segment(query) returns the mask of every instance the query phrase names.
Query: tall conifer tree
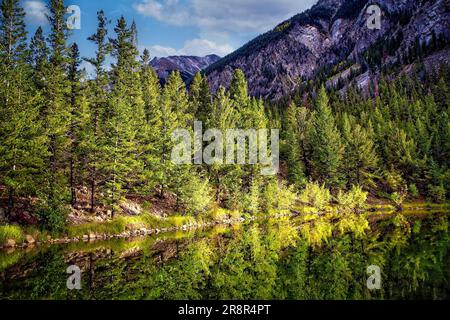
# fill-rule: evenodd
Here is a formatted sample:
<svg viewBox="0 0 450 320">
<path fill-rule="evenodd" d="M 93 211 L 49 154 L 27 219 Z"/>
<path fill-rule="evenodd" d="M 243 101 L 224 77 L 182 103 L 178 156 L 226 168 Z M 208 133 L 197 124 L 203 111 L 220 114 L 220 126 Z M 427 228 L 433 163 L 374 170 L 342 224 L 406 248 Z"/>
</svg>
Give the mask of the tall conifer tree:
<svg viewBox="0 0 450 320">
<path fill-rule="evenodd" d="M 316 100 L 316 107 L 312 122 L 313 126 L 310 135 L 309 140 L 311 147 L 311 159 L 312 175 L 314 179 L 333 187 L 340 186 L 341 176 L 341 172 L 342 158 L 344 149 L 340 133 L 336 127 L 335 120 L 330 107 L 328 97 L 325 89 L 322 85 Z"/>
<path fill-rule="evenodd" d="M 25 193 L 32 194 L 39 194 L 39 189 L 42 168 L 45 155 L 45 137 L 42 132 L 42 124 L 39 118 L 39 110 L 37 102 L 39 96 L 30 80 L 31 76 L 31 70 L 26 63 L 29 53 L 26 49 L 26 36 L 24 20 L 25 13 L 19 4 L 19 0 L 3 0 L 0 6 L 0 77 L 3 81 L 0 90 L 0 183 L 8 188 L 7 215 L 11 214 L 14 208 L 14 197 Z"/>
</svg>

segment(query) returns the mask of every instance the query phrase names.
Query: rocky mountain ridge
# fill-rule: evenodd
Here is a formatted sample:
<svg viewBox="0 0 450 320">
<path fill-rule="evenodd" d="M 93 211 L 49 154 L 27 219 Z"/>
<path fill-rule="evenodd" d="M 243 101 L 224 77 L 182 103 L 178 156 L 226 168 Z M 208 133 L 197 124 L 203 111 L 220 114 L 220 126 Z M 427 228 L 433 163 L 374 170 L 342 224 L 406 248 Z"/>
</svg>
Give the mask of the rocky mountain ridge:
<svg viewBox="0 0 450 320">
<path fill-rule="evenodd" d="M 365 85 L 370 74 L 397 64 L 404 66 L 412 63 L 416 57 L 422 59 L 441 51 L 439 62 L 449 64 L 450 15 L 449 2 L 445 0 L 321 0 L 312 8 L 285 21 L 272 30 L 254 39 L 241 48 L 208 67 L 205 72 L 208 76 L 213 92 L 220 86 L 227 87 L 230 83 L 234 69 L 239 68 L 243 70 L 248 80 L 250 93 L 254 96 L 272 99 L 278 99 L 290 94 L 300 85 L 309 80 L 321 77 L 330 85 L 336 86 L 341 82 L 356 79 L 359 85 Z M 377 5 L 381 10 L 381 30 L 368 28 L 367 22 L 372 12 L 367 13 L 369 5 Z"/>
<path fill-rule="evenodd" d="M 171 72 L 176 70 L 179 71 L 182 77 L 185 82 L 189 82 L 193 77 L 196 73 L 206 68 L 210 65 L 220 60 L 219 56 L 212 54 L 204 57 L 192 56 L 183 56 L 155 57 L 150 63 L 157 73 L 160 79 L 163 84 Z"/>
</svg>

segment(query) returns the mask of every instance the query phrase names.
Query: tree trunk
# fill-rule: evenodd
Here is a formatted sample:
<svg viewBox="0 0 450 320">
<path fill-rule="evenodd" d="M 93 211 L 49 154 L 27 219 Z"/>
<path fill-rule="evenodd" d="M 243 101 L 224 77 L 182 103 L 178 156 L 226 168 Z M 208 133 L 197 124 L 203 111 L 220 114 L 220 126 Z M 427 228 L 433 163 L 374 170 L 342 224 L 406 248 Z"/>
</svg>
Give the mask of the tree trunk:
<svg viewBox="0 0 450 320">
<path fill-rule="evenodd" d="M 91 189 L 90 208 L 91 213 L 94 213 L 95 211 L 95 185 L 96 187 L 95 178 L 95 168 L 92 168 L 91 177 Z"/>
<path fill-rule="evenodd" d="M 74 162 L 73 157 L 71 157 L 70 164 L 70 181 L 71 199 L 71 203 L 72 207 L 74 207 L 76 203 L 76 195 L 74 173 Z"/>
<path fill-rule="evenodd" d="M 55 175 L 57 166 L 56 161 L 56 146 L 55 137 L 52 135 L 50 138 L 50 165 L 49 192 L 48 199 L 52 204 L 55 198 L 55 189 L 56 179 Z"/>
<path fill-rule="evenodd" d="M 11 186 L 9 189 L 8 196 L 8 204 L 7 209 L 6 216 L 8 219 L 11 215 L 14 205 L 14 190 Z"/>
<path fill-rule="evenodd" d="M 304 173 L 307 178 L 309 178 L 311 174 L 311 171 L 310 166 L 308 160 L 308 158 L 306 154 L 307 153 L 304 141 L 302 139 L 301 143 L 302 155 L 302 160 L 304 164 Z"/>
</svg>

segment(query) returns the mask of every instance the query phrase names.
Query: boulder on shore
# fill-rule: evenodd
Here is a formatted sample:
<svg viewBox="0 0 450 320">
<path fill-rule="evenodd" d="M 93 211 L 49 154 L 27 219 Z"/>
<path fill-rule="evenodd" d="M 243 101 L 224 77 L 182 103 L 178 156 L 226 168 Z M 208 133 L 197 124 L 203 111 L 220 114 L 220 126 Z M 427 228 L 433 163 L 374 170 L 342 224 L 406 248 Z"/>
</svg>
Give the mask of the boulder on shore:
<svg viewBox="0 0 450 320">
<path fill-rule="evenodd" d="M 16 241 L 12 239 L 7 239 L 4 244 L 4 247 L 7 248 L 14 248 L 16 245 Z"/>
<path fill-rule="evenodd" d="M 29 244 L 34 244 L 36 242 L 34 238 L 32 238 L 34 237 L 30 235 L 26 235 L 26 243 Z"/>
</svg>

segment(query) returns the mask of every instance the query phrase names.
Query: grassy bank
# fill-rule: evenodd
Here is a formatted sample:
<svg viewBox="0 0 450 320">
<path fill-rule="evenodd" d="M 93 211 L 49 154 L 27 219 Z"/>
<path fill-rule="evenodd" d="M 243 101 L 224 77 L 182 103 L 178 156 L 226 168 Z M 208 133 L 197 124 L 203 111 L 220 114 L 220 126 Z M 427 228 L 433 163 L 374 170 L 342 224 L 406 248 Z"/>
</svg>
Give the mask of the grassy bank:
<svg viewBox="0 0 450 320">
<path fill-rule="evenodd" d="M 148 229 L 158 229 L 174 227 L 179 227 L 199 222 L 194 217 L 177 215 L 162 219 L 149 214 L 143 214 L 139 216 L 127 216 L 119 215 L 111 220 L 103 222 L 94 222 L 77 225 L 69 225 L 59 232 L 50 232 L 45 230 L 41 230 L 35 227 L 24 227 L 16 225 L 8 225 L 0 226 L 0 244 L 4 244 L 9 240 L 13 240 L 16 244 L 28 241 L 32 241 L 41 242 L 46 241 L 51 238 L 69 238 L 82 237 L 85 235 L 99 234 L 106 235 L 114 235 L 122 233 L 128 230 L 138 230 L 143 228 Z"/>
<path fill-rule="evenodd" d="M 25 243 L 46 242 L 50 239 L 62 239 L 66 238 L 73 239 L 94 235 L 112 236 L 135 230 L 156 230 L 187 227 L 194 227 L 202 225 L 206 223 L 223 221 L 227 219 L 235 219 L 242 216 L 237 212 L 233 212 L 222 209 L 216 209 L 205 215 L 195 217 L 191 216 L 173 215 L 166 218 L 159 217 L 148 213 L 136 216 L 132 216 L 118 215 L 111 220 L 103 222 L 93 222 L 76 225 L 69 225 L 59 232 L 51 232 L 33 227 L 24 227 L 17 225 L 6 225 L 0 226 L 0 244 L 6 244 L 12 241 L 16 244 Z M 293 212 L 302 217 L 302 220 L 313 220 L 320 215 L 328 217 L 332 219 L 346 213 L 338 206 L 326 205 L 319 209 L 312 206 L 300 205 L 295 207 Z M 436 204 L 424 202 L 410 202 L 403 205 L 403 213 L 414 212 L 421 210 L 425 210 L 428 212 L 434 212 L 442 210 L 450 210 L 450 203 L 440 204 Z M 374 204 L 368 204 L 361 208 L 359 212 L 365 212 L 369 214 L 392 214 L 398 212 L 394 206 L 388 203 L 378 203 Z M 277 212 L 269 212 L 269 215 L 275 215 Z"/>
</svg>

